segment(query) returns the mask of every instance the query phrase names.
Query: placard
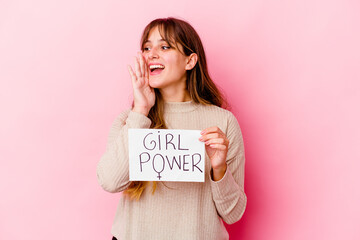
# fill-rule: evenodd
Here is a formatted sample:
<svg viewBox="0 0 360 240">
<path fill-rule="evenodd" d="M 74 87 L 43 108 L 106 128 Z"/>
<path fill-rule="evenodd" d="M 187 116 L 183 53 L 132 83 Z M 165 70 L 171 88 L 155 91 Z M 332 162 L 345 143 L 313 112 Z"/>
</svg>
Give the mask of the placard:
<svg viewBox="0 0 360 240">
<path fill-rule="evenodd" d="M 201 135 L 199 130 L 160 129 L 128 129 L 129 161 L 129 173 L 130 181 L 173 181 L 196 182 L 204 182 L 205 162 L 205 144 L 199 140 Z"/>
</svg>

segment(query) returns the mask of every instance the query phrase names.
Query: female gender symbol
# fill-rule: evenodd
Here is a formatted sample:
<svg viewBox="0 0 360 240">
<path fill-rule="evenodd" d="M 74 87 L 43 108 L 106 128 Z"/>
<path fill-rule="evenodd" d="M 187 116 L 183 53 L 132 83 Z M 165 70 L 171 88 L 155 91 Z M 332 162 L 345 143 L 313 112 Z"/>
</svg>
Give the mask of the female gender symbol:
<svg viewBox="0 0 360 240">
<path fill-rule="evenodd" d="M 154 171 L 158 173 L 158 176 L 156 176 L 160 179 L 159 180 L 161 179 L 160 173 L 164 170 L 165 162 L 165 161 L 162 155 L 160 154 L 155 154 L 153 158 L 153 161 L 152 162 Z M 156 170 L 154 162 L 155 162 L 155 160 L 156 156 L 160 156 L 162 160 L 162 169 L 159 171 Z"/>
</svg>

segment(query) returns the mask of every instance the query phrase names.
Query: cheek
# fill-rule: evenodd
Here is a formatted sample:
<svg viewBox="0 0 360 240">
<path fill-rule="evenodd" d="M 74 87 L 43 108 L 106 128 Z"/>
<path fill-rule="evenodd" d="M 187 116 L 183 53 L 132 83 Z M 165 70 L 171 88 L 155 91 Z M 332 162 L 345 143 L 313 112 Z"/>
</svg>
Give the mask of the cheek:
<svg viewBox="0 0 360 240">
<path fill-rule="evenodd" d="M 142 55 L 146 61 L 147 63 L 148 59 L 148 54 L 144 53 L 142 53 Z"/>
<path fill-rule="evenodd" d="M 172 69 L 177 71 L 181 71 L 183 70 L 185 65 L 184 66 L 184 62 L 181 58 L 175 57 L 170 57 L 166 58 L 166 61 Z"/>
</svg>

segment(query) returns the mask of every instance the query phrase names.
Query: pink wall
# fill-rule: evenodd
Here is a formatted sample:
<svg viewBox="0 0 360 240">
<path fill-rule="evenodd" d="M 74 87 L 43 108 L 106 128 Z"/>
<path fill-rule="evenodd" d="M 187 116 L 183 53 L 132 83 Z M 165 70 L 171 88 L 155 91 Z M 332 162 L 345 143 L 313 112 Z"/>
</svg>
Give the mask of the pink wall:
<svg viewBox="0 0 360 240">
<path fill-rule="evenodd" d="M 359 0 L 236 1 L 144 1 L 115 1 L 75 0 L 49 1 L 1 0 L 0 5 L 0 110 L 0 157 L 1 163 L 0 186 L 0 239 L 99 239 L 110 239 L 110 229 L 119 195 L 106 193 L 97 183 L 95 170 L 97 162 L 104 151 L 109 127 L 116 115 L 131 103 L 131 83 L 126 68 L 127 62 L 132 64 L 143 26 L 156 17 L 176 16 L 186 19 L 198 30 L 206 49 L 211 75 L 226 94 L 243 130 L 246 152 L 246 192 L 248 196 L 248 206 L 242 221 L 228 227 L 232 239 L 252 240 L 341 239 L 360 239 L 360 196 L 359 151 L 360 93 Z"/>
</svg>

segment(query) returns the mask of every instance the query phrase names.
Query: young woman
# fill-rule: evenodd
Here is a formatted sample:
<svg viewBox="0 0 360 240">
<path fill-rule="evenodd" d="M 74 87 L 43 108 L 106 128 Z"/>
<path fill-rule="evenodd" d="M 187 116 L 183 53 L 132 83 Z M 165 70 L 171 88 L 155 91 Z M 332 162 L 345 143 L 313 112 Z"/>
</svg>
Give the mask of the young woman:
<svg viewBox="0 0 360 240">
<path fill-rule="evenodd" d="M 215 240 L 230 239 L 222 221 L 231 224 L 239 220 L 244 212 L 247 200 L 244 190 L 244 149 L 242 135 L 238 122 L 231 112 L 223 108 L 224 100 L 208 73 L 205 54 L 200 38 L 192 26 L 182 20 L 174 18 L 154 19 L 144 30 L 141 41 L 141 50 L 136 58 L 134 69 L 128 66 L 132 82 L 134 99 L 132 108 L 121 113 L 114 122 L 110 131 L 107 148 L 97 167 L 97 175 L 99 183 L 105 190 L 113 193 L 122 192 L 112 229 L 113 239 L 125 240 L 138 239 L 154 239 L 189 240 L 196 239 Z M 199 140 L 205 142 L 206 157 L 205 166 L 205 182 L 152 182 L 129 182 L 128 128 L 157 128 L 202 130 Z"/>
</svg>

